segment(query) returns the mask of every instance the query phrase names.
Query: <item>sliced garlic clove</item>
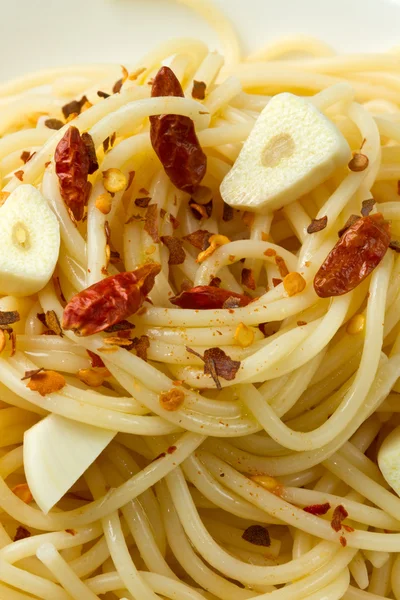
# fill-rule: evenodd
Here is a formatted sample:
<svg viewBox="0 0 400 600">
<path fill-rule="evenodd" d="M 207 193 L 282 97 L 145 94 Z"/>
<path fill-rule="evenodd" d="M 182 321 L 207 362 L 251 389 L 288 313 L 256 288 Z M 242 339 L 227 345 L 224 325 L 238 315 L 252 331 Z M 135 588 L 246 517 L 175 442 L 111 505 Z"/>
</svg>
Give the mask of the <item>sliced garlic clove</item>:
<svg viewBox="0 0 400 600">
<path fill-rule="evenodd" d="M 311 190 L 330 177 L 337 168 L 347 164 L 351 156 L 349 145 L 341 133 L 331 121 L 326 117 L 308 100 L 289 93 L 283 93 L 273 97 L 259 116 L 234 165 L 222 182 L 220 189 L 222 197 L 227 204 L 240 209 L 249 209 L 256 212 L 275 210 L 293 201 Z"/>
<path fill-rule="evenodd" d="M 60 243 L 59 225 L 56 217 L 49 207 L 47 201 L 35 187 L 24 183 L 15 189 L 0 208 L 0 295 L 27 296 L 34 294 L 44 287 L 52 275 L 58 258 Z"/>
<path fill-rule="evenodd" d="M 400 427 L 396 427 L 386 438 L 379 449 L 378 456 L 378 465 L 383 476 L 387 482 L 400 497 Z"/>
<path fill-rule="evenodd" d="M 58 502 L 101 453 L 115 436 L 114 432 L 71 420 L 57 415 L 53 414 L 48 416 L 28 430 L 24 436 L 24 465 L 27 482 L 34 499 L 41 510 L 47 514 L 52 507 Z"/>
</svg>

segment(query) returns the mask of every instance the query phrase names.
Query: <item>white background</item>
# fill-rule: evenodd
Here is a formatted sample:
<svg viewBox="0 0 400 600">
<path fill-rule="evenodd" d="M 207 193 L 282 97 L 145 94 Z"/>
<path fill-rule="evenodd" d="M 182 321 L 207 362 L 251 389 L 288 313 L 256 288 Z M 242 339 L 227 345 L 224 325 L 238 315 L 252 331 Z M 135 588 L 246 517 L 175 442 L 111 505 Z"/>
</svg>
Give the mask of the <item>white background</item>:
<svg viewBox="0 0 400 600">
<path fill-rule="evenodd" d="M 217 40 L 207 25 L 187 8 L 171 0 L 0 0 L 1 11 L 0 30 L 0 80 L 45 67 L 86 62 L 112 62 L 132 64 L 160 40 L 173 37 L 194 36 L 209 42 L 212 48 L 217 47 Z M 229 15 L 236 26 L 247 49 L 257 48 L 267 41 L 286 34 L 301 33 L 319 36 L 340 50 L 361 52 L 387 49 L 400 43 L 400 0 L 213 0 Z"/>
</svg>

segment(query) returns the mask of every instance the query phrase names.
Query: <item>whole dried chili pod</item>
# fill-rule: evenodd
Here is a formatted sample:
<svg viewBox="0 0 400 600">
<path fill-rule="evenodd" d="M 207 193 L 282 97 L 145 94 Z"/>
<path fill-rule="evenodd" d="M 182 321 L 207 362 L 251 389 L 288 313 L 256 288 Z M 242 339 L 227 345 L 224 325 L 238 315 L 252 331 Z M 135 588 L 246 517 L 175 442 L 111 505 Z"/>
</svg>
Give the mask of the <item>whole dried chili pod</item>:
<svg viewBox="0 0 400 600">
<path fill-rule="evenodd" d="M 64 310 L 62 328 L 68 330 L 73 330 L 77 335 L 86 336 L 98 333 L 134 314 L 141 306 L 154 284 L 155 278 L 162 268 L 156 263 L 148 263 L 130 272 L 125 272 L 105 278 L 74 296 L 67 305 Z"/>
<path fill-rule="evenodd" d="M 212 286 L 197 286 L 187 290 L 183 291 L 178 295 L 170 299 L 170 302 L 175 305 L 185 309 L 217 309 L 224 308 L 224 305 L 227 300 L 232 299 L 236 300 L 236 306 L 241 307 L 245 306 L 251 302 L 253 299 L 245 295 Z"/>
<path fill-rule="evenodd" d="M 84 209 L 87 203 L 91 187 L 88 177 L 90 169 L 90 160 L 87 148 L 80 134 L 79 130 L 72 125 L 66 132 L 56 147 L 54 158 L 55 162 L 55 168 L 59 181 L 60 193 L 66 205 L 70 210 L 76 221 L 80 221 L 83 217 L 84 213 Z"/>
<path fill-rule="evenodd" d="M 379 213 L 360 218 L 348 228 L 328 255 L 316 274 L 314 280 L 314 288 L 318 296 L 324 298 L 341 295 L 351 291 L 359 285 L 377 266 L 383 258 L 388 249 L 390 241 L 390 230 L 389 223 L 384 220 L 382 214 Z"/>
<path fill-rule="evenodd" d="M 206 172 L 207 158 L 202 149 L 197 138 L 193 121 L 188 116 L 169 114 L 150 116 L 150 131 L 151 143 L 161 162 L 165 171 L 172 182 L 177 188 L 190 193 L 199 185 Z M 151 93 L 152 97 L 168 96 L 185 97 L 181 85 L 171 69 L 164 66 L 158 72 L 154 79 Z"/>
</svg>

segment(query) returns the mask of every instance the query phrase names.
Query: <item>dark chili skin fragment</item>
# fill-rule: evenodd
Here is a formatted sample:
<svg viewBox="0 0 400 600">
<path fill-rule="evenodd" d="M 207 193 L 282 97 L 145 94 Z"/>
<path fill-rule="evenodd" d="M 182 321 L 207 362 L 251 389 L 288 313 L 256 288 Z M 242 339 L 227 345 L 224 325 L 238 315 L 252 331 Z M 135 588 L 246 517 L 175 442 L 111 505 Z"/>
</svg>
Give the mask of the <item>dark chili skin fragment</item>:
<svg viewBox="0 0 400 600">
<path fill-rule="evenodd" d="M 198 186 L 206 173 L 207 159 L 201 147 L 197 138 L 193 121 L 188 117 L 179 115 L 165 114 L 150 117 L 150 131 L 151 143 L 172 183 L 180 190 L 190 193 Z M 154 79 L 151 93 L 152 97 L 170 96 L 185 97 L 181 85 L 171 69 L 164 66 L 158 72 Z"/>
<path fill-rule="evenodd" d="M 247 305 L 253 300 L 248 296 L 213 286 L 197 286 L 188 290 L 184 290 L 178 295 L 170 299 L 170 302 L 175 305 L 185 309 L 218 309 L 225 308 L 224 305 L 227 300 L 231 298 L 237 299 L 237 306 L 242 307 Z"/>
<path fill-rule="evenodd" d="M 390 230 L 389 223 L 384 220 L 382 214 L 378 213 L 360 218 L 348 228 L 328 255 L 315 276 L 314 283 L 314 289 L 319 297 L 324 298 L 342 295 L 355 289 L 380 263 L 387 251 L 390 243 Z"/>
</svg>

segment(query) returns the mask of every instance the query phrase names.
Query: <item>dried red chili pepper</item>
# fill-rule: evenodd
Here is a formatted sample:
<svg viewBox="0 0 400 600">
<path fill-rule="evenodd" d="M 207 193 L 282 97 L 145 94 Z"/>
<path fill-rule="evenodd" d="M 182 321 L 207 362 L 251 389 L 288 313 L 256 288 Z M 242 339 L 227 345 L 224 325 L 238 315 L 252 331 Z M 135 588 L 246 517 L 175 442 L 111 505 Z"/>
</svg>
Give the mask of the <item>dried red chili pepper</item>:
<svg viewBox="0 0 400 600">
<path fill-rule="evenodd" d="M 150 129 L 151 143 L 161 162 L 165 171 L 172 182 L 177 188 L 190 193 L 199 185 L 206 172 L 207 160 L 196 135 L 193 121 L 188 116 L 169 114 L 150 116 Z M 168 96 L 185 97 L 181 85 L 171 69 L 164 66 L 158 72 L 154 80 L 151 93 L 152 97 Z"/>
<path fill-rule="evenodd" d="M 158 263 L 148 263 L 131 272 L 125 272 L 105 278 L 79 293 L 72 298 L 65 308 L 63 316 L 63 329 L 72 330 L 78 335 L 85 336 L 91 335 L 102 331 L 135 313 L 141 306 L 154 284 L 155 277 L 162 270 Z"/>
<path fill-rule="evenodd" d="M 238 306 L 243 307 L 250 303 L 253 299 L 248 296 L 213 286 L 197 286 L 188 290 L 184 290 L 178 295 L 170 299 L 171 303 L 181 308 L 190 309 L 219 309 L 224 307 L 224 303 L 230 298 L 234 298 L 238 300 Z"/>
<path fill-rule="evenodd" d="M 378 213 L 373 215 L 360 218 L 348 228 L 329 254 L 319 269 L 314 280 L 314 288 L 319 297 L 323 298 L 341 295 L 353 290 L 374 270 L 383 258 L 389 246 L 390 240 L 390 230 L 389 225 L 383 218 L 382 214 Z"/>
<path fill-rule="evenodd" d="M 60 192 L 62 197 L 66 205 L 71 211 L 75 220 L 79 221 L 83 218 L 84 208 L 87 203 L 91 187 L 87 179 L 90 167 L 90 161 L 86 146 L 81 137 L 79 130 L 72 125 L 66 132 L 56 147 L 54 159 L 56 171 L 59 180 Z"/>
</svg>

